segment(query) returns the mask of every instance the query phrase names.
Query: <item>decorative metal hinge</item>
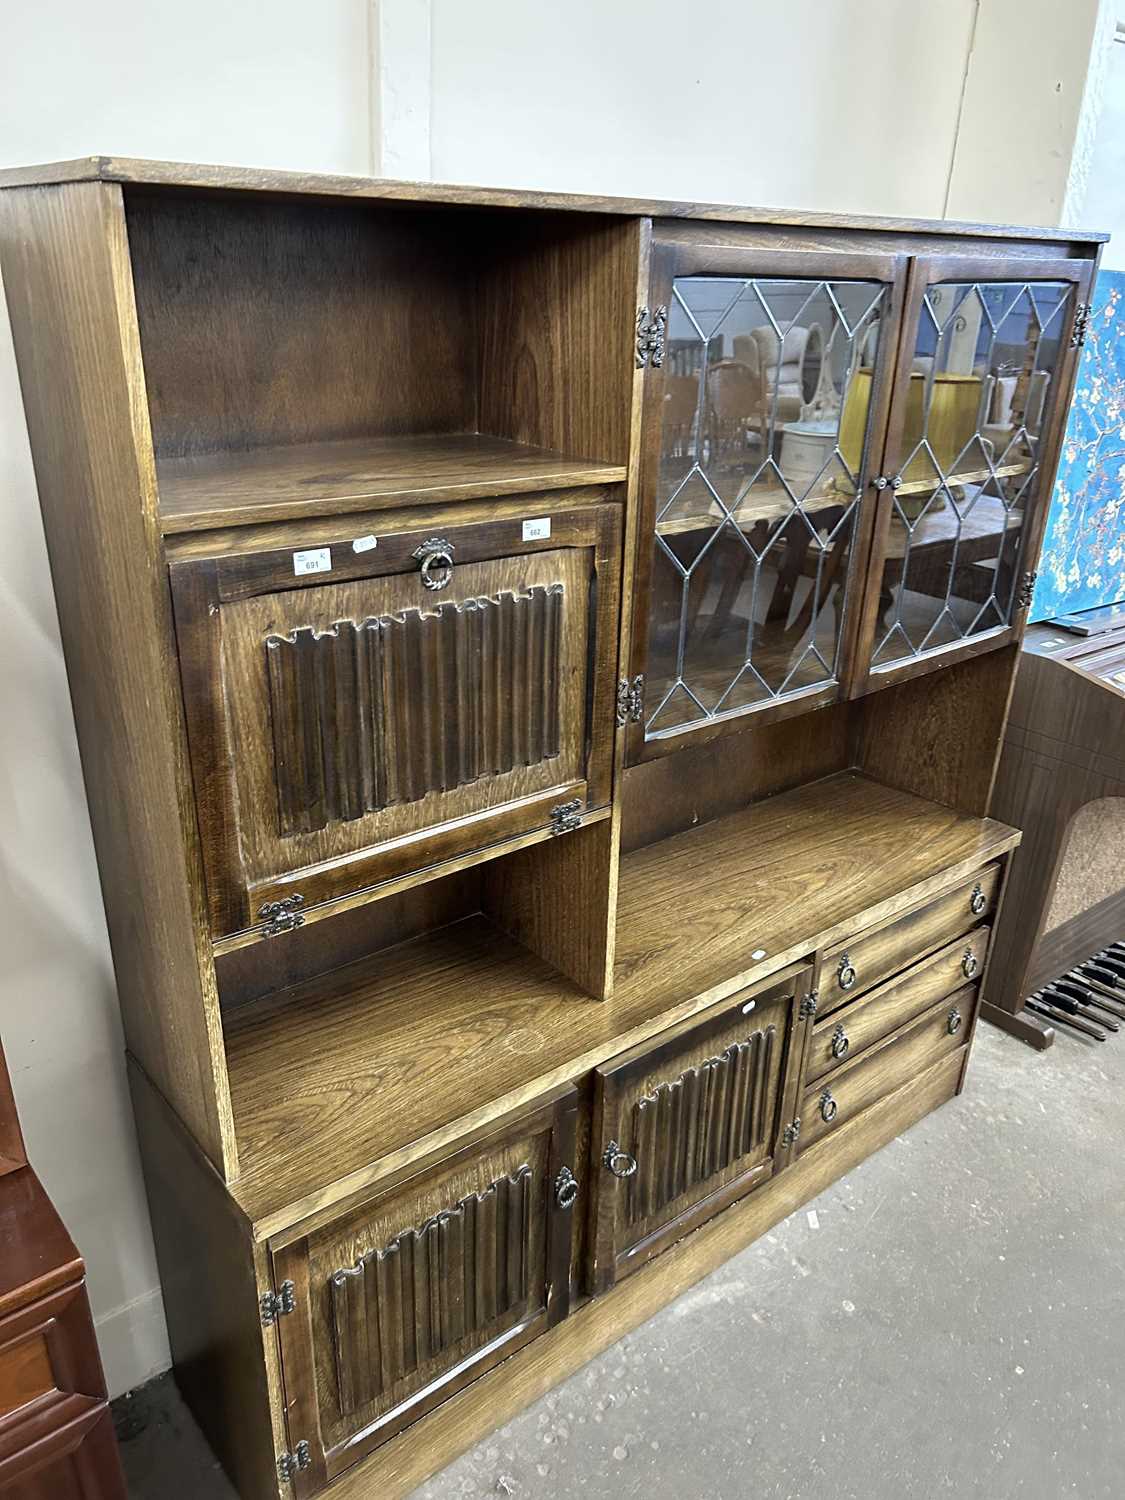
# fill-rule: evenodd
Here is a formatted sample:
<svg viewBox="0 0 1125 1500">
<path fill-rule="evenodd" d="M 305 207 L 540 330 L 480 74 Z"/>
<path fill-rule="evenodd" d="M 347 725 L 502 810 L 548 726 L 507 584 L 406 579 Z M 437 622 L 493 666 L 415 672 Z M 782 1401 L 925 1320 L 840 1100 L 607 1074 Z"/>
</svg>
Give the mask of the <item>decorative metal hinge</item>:
<svg viewBox="0 0 1125 1500">
<path fill-rule="evenodd" d="M 1015 603 L 1017 610 L 1028 609 L 1031 604 L 1038 575 L 1036 571 L 1028 571 L 1021 576 L 1016 596 Z"/>
<path fill-rule="evenodd" d="M 281 1479 L 286 1482 L 290 1482 L 298 1472 L 309 1468 L 312 1462 L 310 1445 L 307 1440 L 303 1440 L 296 1445 L 294 1451 L 282 1454 L 278 1459 L 278 1469 Z"/>
<path fill-rule="evenodd" d="M 801 1000 L 799 1010 L 799 1019 L 807 1019 L 816 1015 L 818 1002 L 818 990 L 813 989 Z"/>
<path fill-rule="evenodd" d="M 557 805 L 550 810 L 550 818 L 553 834 L 558 835 L 577 830 L 581 825 L 581 799 L 576 799 Z"/>
<path fill-rule="evenodd" d="M 658 368 L 663 364 L 665 349 L 665 337 L 668 313 L 667 306 L 657 306 L 651 315 L 648 306 L 643 306 L 638 309 L 636 327 L 636 368 L 644 368 L 648 365 Z"/>
<path fill-rule="evenodd" d="M 629 678 L 621 678 L 618 684 L 616 704 L 616 720 L 618 727 L 623 727 L 629 722 L 640 722 L 643 716 L 644 700 L 644 674 L 637 674 L 630 683 Z"/>
<path fill-rule="evenodd" d="M 300 909 L 304 904 L 304 897 L 298 893 L 261 906 L 258 914 L 260 921 L 265 924 L 262 929 L 263 936 L 270 937 L 294 930 L 304 924 L 305 919 Z"/>
<path fill-rule="evenodd" d="M 266 1326 L 272 1326 L 280 1317 L 294 1312 L 296 1304 L 295 1293 L 295 1286 L 292 1280 L 284 1280 L 277 1292 L 266 1293 L 260 1299 L 261 1321 Z"/>
<path fill-rule="evenodd" d="M 1088 303 L 1078 302 L 1075 307 L 1070 344 L 1072 348 L 1081 348 L 1085 343 L 1089 319 L 1092 311 L 1092 305 Z"/>
<path fill-rule="evenodd" d="M 796 1143 L 800 1134 L 801 1122 L 799 1117 L 785 1127 L 782 1136 L 782 1144 L 787 1147 Z"/>
</svg>

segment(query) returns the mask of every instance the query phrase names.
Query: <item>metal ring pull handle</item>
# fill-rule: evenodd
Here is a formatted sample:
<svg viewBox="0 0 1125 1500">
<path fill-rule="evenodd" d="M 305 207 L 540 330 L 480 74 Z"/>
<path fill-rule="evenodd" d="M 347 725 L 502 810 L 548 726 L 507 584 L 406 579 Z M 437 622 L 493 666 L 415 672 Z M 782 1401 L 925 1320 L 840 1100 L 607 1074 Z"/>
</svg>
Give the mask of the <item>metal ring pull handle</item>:
<svg viewBox="0 0 1125 1500">
<path fill-rule="evenodd" d="M 956 1035 L 960 1029 L 962 1024 L 963 1018 L 959 1009 L 955 1007 L 949 1011 L 947 1023 L 948 1031 L 950 1035 Z"/>
<path fill-rule="evenodd" d="M 972 890 L 970 897 L 970 909 L 973 915 L 979 915 L 983 913 L 987 904 L 987 899 L 980 883 L 977 883 Z"/>
<path fill-rule="evenodd" d="M 573 1173 L 569 1167 L 563 1166 L 557 1175 L 555 1181 L 555 1197 L 558 1207 L 562 1210 L 569 1210 L 576 1202 L 579 1192 L 579 1184 Z"/>
<path fill-rule="evenodd" d="M 637 1172 L 638 1163 L 635 1157 L 622 1149 L 616 1141 L 609 1141 L 603 1157 L 603 1161 L 608 1170 L 616 1177 L 624 1179 L 632 1176 Z"/>
<path fill-rule="evenodd" d="M 857 979 L 857 972 L 848 954 L 844 953 L 841 957 L 838 968 L 838 982 L 841 989 L 848 990 L 853 987 Z"/>
<path fill-rule="evenodd" d="M 838 1105 L 830 1091 L 826 1089 L 820 1097 L 820 1112 L 822 1119 L 825 1123 L 831 1123 L 835 1118 L 838 1112 Z"/>
<path fill-rule="evenodd" d="M 841 1059 L 847 1056 L 850 1049 L 850 1041 L 842 1023 L 836 1027 L 832 1037 L 831 1046 L 832 1056 L 837 1059 Z"/>
<path fill-rule="evenodd" d="M 453 554 L 455 545 L 442 538 L 430 538 L 423 542 L 411 555 L 419 561 L 423 586 L 430 590 L 439 590 L 445 588 L 451 580 L 454 566 Z"/>
<path fill-rule="evenodd" d="M 976 957 L 971 948 L 967 948 L 962 958 L 961 967 L 964 976 L 971 979 L 977 973 L 979 965 Z"/>
</svg>

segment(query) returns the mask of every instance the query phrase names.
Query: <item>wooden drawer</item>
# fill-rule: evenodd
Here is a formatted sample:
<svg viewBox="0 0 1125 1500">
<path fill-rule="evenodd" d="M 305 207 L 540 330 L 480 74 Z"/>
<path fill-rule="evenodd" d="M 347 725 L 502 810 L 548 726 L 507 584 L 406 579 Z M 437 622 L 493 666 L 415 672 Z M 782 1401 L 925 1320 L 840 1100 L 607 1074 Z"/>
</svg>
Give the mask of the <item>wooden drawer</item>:
<svg viewBox="0 0 1125 1500">
<path fill-rule="evenodd" d="M 990 939 L 990 928 L 980 927 L 951 943 L 901 975 L 843 1007 L 814 1027 L 810 1039 L 805 1076 L 809 1082 L 829 1075 L 936 1002 L 982 973 Z"/>
<path fill-rule="evenodd" d="M 390 525 L 366 550 L 327 540 L 325 528 L 306 528 L 301 541 L 282 550 L 237 550 L 173 561 L 170 566 L 183 696 L 213 938 L 289 924 L 311 906 L 348 897 L 384 881 L 552 824 L 553 809 L 565 806 L 571 819 L 608 802 L 613 735 L 620 511 L 615 504 L 551 504 L 541 495 L 528 497 L 521 516 L 464 523 L 456 509 L 414 527 Z M 522 521 L 529 514 L 538 521 L 534 536 L 525 536 Z"/>
<path fill-rule="evenodd" d="M 278 1318 L 291 1452 L 302 1460 L 293 1477 L 296 1496 L 312 1495 L 353 1463 L 566 1315 L 569 1309 L 572 1234 L 582 1193 L 573 1170 L 577 1092 L 567 1086 L 505 1122 L 499 1130 L 394 1185 L 342 1220 L 273 1249 L 275 1289 L 291 1284 L 294 1311 Z"/>
<path fill-rule="evenodd" d="M 84 1283 L 77 1281 L 0 1318 L 0 1495 L 41 1500 L 123 1500 L 125 1490 L 105 1396 L 105 1388 Z"/>
<path fill-rule="evenodd" d="M 804 1149 L 887 1094 L 899 1088 L 941 1056 L 965 1044 L 977 999 L 976 986 L 967 986 L 938 1002 L 897 1034 L 854 1061 L 849 1061 L 829 1078 L 822 1079 L 804 1091 L 800 1109 L 800 1147 Z"/>
<path fill-rule="evenodd" d="M 702 1019 L 695 1018 L 595 1070 L 595 1112 L 590 1173 L 594 1183 L 591 1288 L 602 1291 L 771 1175 L 783 1127 L 791 1115 L 798 1060 L 794 1037 L 800 1002 L 808 992 L 812 969 L 802 966 L 745 991 Z"/>
<path fill-rule="evenodd" d="M 1000 866 L 995 863 L 976 873 L 951 891 L 876 930 L 859 933 L 825 952 L 820 990 L 821 1012 L 825 1014 L 978 924 L 994 911 L 999 886 Z"/>
</svg>

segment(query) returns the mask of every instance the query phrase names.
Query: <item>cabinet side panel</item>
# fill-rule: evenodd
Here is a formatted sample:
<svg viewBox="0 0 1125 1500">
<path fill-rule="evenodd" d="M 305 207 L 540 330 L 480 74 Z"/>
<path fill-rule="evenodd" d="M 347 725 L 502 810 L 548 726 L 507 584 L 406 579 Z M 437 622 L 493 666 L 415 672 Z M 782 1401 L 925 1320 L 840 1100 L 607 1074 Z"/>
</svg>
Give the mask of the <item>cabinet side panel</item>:
<svg viewBox="0 0 1125 1500">
<path fill-rule="evenodd" d="M 236 1157 L 213 967 L 204 943 L 201 873 L 174 662 L 169 602 L 160 554 L 155 479 L 120 187 L 93 183 L 10 191 L 0 196 L 0 252 L 49 554 L 127 1041 L 213 1161 L 234 1176 Z"/>
<path fill-rule="evenodd" d="M 246 1500 L 276 1500 L 276 1454 L 284 1450 L 271 1413 L 269 1368 L 275 1355 L 276 1333 L 261 1324 L 259 1277 L 267 1275 L 264 1255 L 257 1257 L 249 1226 L 241 1218 L 223 1186 L 137 1063 L 129 1058 L 129 1075 L 177 1384 L 221 1462 Z"/>
<path fill-rule="evenodd" d="M 482 225 L 481 258 L 480 431 L 554 449 L 578 457 L 621 463 L 628 462 L 639 231 L 638 221 L 600 223 L 589 218 L 565 223 L 558 216 L 507 217 L 501 231 L 491 219 Z"/>
</svg>

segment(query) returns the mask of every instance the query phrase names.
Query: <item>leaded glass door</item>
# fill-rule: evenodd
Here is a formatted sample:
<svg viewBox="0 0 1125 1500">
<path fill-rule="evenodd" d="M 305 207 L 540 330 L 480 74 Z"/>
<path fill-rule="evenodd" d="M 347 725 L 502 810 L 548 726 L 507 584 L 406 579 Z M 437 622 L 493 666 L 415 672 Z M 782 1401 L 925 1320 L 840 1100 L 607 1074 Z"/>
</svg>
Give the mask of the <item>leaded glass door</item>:
<svg viewBox="0 0 1125 1500">
<path fill-rule="evenodd" d="M 858 600 L 873 516 L 869 485 L 883 442 L 906 261 L 892 255 L 782 251 L 751 245 L 710 245 L 671 229 L 654 244 L 649 304 L 638 325 L 638 361 L 646 363 L 642 484 L 631 674 L 643 678 L 643 697 L 629 726 L 631 760 L 645 759 L 747 723 L 809 710 L 843 696 L 861 613 Z"/>
<path fill-rule="evenodd" d="M 881 494 L 861 648 L 860 688 L 870 689 L 1007 643 L 1021 635 L 1076 357 L 1072 344 L 1076 306 L 1085 299 L 1090 273 L 1087 261 L 942 257 L 919 258 L 912 267 L 900 361 L 896 374 L 884 467 L 889 482 Z"/>
</svg>

